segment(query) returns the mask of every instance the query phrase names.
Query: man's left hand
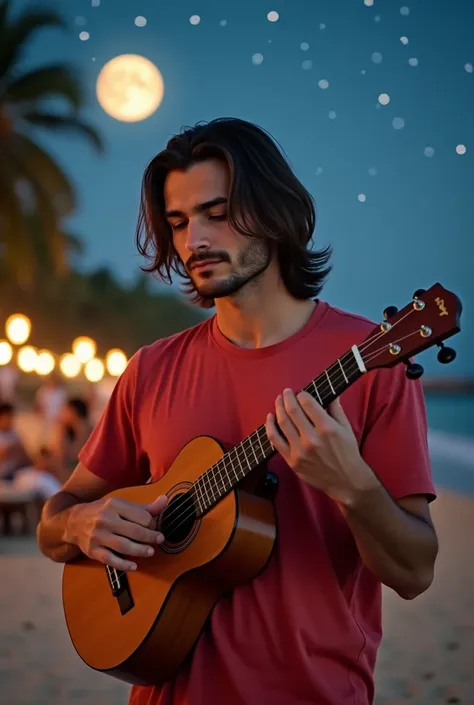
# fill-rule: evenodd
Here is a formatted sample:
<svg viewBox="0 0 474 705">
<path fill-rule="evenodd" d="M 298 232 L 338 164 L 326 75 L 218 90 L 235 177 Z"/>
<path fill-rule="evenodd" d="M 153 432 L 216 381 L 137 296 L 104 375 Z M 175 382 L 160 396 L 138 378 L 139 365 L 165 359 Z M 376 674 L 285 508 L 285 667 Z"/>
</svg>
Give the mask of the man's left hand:
<svg viewBox="0 0 474 705">
<path fill-rule="evenodd" d="M 282 395 L 278 396 L 275 403 L 275 415 L 268 414 L 266 424 L 266 433 L 274 448 L 304 482 L 325 493 L 335 501 L 348 506 L 355 502 L 358 492 L 368 489 L 379 489 L 380 484 L 375 475 L 360 455 L 357 441 L 350 423 L 338 398 L 329 406 L 327 412 L 308 392 L 301 392 L 296 395 L 291 389 L 285 389 Z M 279 432 L 274 417 L 284 436 Z"/>
</svg>

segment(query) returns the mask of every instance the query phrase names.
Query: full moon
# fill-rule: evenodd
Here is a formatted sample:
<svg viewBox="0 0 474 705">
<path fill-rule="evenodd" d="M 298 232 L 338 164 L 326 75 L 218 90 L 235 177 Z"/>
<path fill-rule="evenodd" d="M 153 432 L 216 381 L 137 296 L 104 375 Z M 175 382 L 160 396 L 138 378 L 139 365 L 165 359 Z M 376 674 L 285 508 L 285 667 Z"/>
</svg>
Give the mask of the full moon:
<svg viewBox="0 0 474 705">
<path fill-rule="evenodd" d="M 101 70 L 97 79 L 96 92 L 98 101 L 104 111 L 114 118 L 126 122 L 137 122 L 145 119 L 154 113 L 161 103 L 164 92 L 164 84 L 162 76 L 157 67 L 149 60 L 143 56 L 131 54 L 118 55 L 106 63 Z"/>
</svg>

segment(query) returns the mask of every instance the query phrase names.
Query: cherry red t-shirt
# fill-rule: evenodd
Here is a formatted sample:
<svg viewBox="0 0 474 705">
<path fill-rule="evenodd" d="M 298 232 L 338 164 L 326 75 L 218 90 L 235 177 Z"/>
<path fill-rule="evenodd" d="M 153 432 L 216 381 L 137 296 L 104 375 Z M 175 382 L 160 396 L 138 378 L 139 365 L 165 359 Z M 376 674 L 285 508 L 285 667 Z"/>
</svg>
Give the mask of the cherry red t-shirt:
<svg viewBox="0 0 474 705">
<path fill-rule="evenodd" d="M 381 633 L 381 584 L 362 563 L 352 535 L 339 509 L 326 495 L 303 483 L 277 454 L 269 464 L 280 480 L 275 500 L 278 522 L 278 539 L 270 563 L 258 577 L 219 601 L 195 647 L 192 658 L 173 681 L 159 687 L 132 687 L 130 705 L 367 705 L 374 700 L 373 672 Z M 182 447 L 197 435 L 209 435 L 233 446 L 262 424 L 285 386 L 298 391 L 372 330 L 375 323 L 319 302 L 304 328 L 281 343 L 258 349 L 242 349 L 229 342 L 219 330 L 216 316 L 194 327 L 139 350 L 119 380 L 103 416 L 80 455 L 81 462 L 94 474 L 116 485 L 127 486 L 162 477 Z M 341 395 L 341 402 L 357 437 L 362 455 L 394 499 L 413 494 L 436 496 L 430 473 L 424 400 L 420 383 L 406 380 L 403 364 L 393 368 L 368 372 Z"/>
</svg>

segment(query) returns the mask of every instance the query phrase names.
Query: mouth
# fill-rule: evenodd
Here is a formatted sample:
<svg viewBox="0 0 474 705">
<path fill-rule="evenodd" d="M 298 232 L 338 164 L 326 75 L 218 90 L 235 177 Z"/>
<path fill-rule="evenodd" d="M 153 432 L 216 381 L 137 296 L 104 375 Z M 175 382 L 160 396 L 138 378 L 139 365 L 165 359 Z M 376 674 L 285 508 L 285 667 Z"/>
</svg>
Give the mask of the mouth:
<svg viewBox="0 0 474 705">
<path fill-rule="evenodd" d="M 197 263 L 192 267 L 192 271 L 203 271 L 205 270 L 213 267 L 221 262 L 221 260 L 211 260 L 213 261 L 207 260 L 209 261 L 205 261 Z"/>
</svg>

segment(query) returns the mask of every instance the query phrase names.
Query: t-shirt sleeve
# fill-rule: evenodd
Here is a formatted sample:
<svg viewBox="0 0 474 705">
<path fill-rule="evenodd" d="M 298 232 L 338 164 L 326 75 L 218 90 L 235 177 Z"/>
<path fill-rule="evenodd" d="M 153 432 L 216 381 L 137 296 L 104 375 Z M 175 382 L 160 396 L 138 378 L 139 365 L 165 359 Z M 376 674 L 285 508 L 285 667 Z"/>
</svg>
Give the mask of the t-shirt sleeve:
<svg viewBox="0 0 474 705">
<path fill-rule="evenodd" d="M 361 454 L 363 458 L 376 474 L 394 499 L 417 494 L 426 495 L 429 501 L 435 500 L 436 494 L 431 473 L 431 467 L 427 437 L 427 421 L 426 408 L 421 380 L 407 380 L 404 364 L 396 367 L 377 371 L 372 387 L 367 421 L 361 445 Z"/>
<path fill-rule="evenodd" d="M 101 417 L 79 454 L 79 460 L 88 470 L 117 488 L 142 484 L 147 481 L 149 474 L 148 456 L 142 447 L 138 425 L 136 421 L 136 401 L 137 383 L 141 350 L 130 359 L 128 365 L 117 382 Z"/>
</svg>

